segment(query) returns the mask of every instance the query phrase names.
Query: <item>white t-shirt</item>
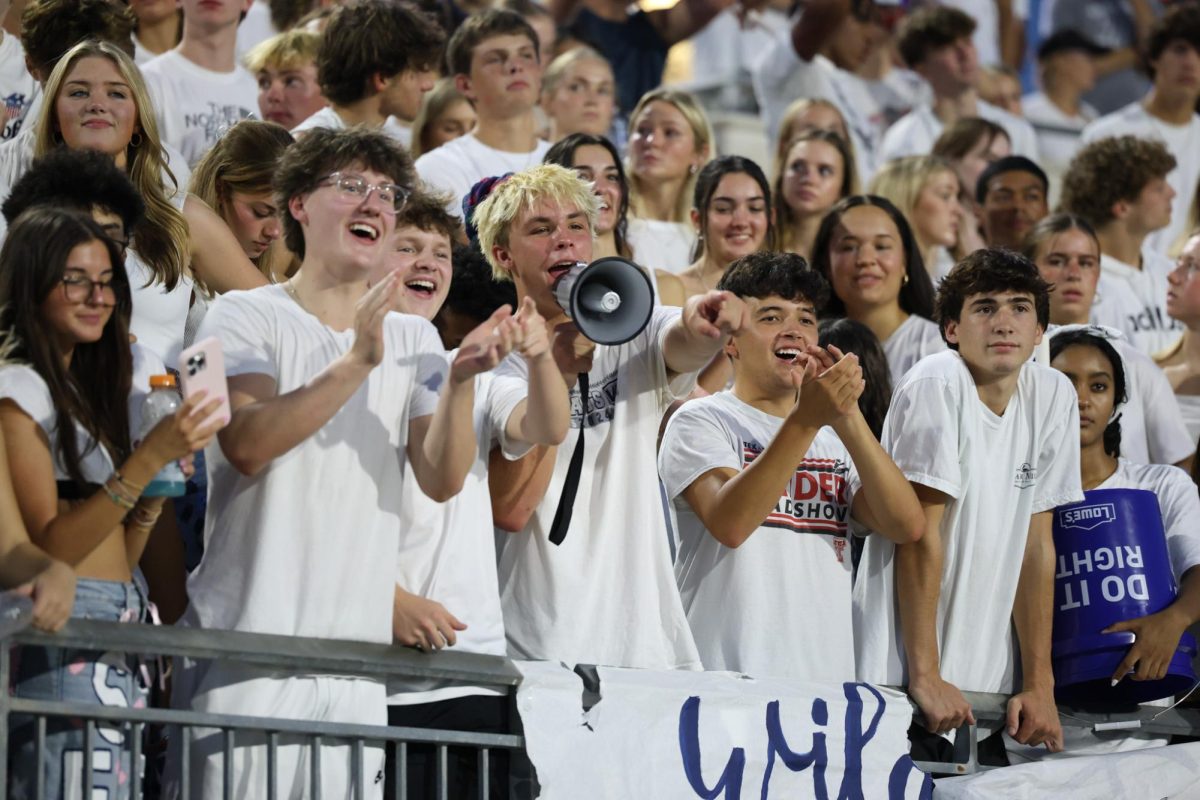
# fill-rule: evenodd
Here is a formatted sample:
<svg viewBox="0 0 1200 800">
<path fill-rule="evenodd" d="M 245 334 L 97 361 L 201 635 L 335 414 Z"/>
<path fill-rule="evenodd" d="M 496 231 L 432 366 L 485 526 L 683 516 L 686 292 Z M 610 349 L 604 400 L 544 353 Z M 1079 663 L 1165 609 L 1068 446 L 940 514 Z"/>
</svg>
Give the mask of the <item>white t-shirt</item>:
<svg viewBox="0 0 1200 800">
<path fill-rule="evenodd" d="M 456 218 L 462 218 L 462 199 L 478 181 L 486 177 L 499 176 L 509 172 L 518 172 L 540 164 L 551 143 L 539 139 L 534 149 L 530 152 L 516 153 L 494 149 L 480 142 L 474 133 L 468 133 L 422 155 L 416 162 L 417 173 L 430 189 L 450 195 L 446 210 Z"/>
<path fill-rule="evenodd" d="M 630 217 L 627 221 L 626 241 L 632 252 L 634 261 L 651 271 L 659 269 L 677 275 L 692 264 L 692 252 L 697 238 L 695 228 L 690 224 Z"/>
<path fill-rule="evenodd" d="M 236 52 L 240 63 L 245 54 L 258 44 L 278 34 L 277 30 L 271 17 L 270 4 L 267 0 L 254 0 L 244 18 L 239 24 L 237 34 Z"/>
<path fill-rule="evenodd" d="M 778 677 L 839 683 L 855 673 L 851 612 L 851 561 L 848 544 L 849 514 L 861 481 L 846 449 L 832 429 L 822 427 L 782 492 L 774 510 L 738 549 L 729 548 L 710 535 L 682 493 L 703 474 L 718 468 L 745 470 L 771 443 L 784 421 L 745 403 L 729 391 L 687 402 L 670 419 L 659 452 L 659 473 L 676 513 L 680 544 L 675 567 L 680 593 L 704 669 L 737 671 L 757 677 Z"/>
<path fill-rule="evenodd" d="M 179 354 L 184 346 L 185 331 L 194 281 L 188 273 L 183 274 L 173 289 L 168 291 L 164 284 L 156 281 L 153 273 L 137 252 L 135 243 L 127 252 L 125 262 L 133 298 L 133 312 L 130 323 L 130 331 L 142 345 L 153 351 L 169 366 L 176 369 Z M 187 195 L 180 190 L 170 199 L 181 213 Z"/>
<path fill-rule="evenodd" d="M 25 61 L 25 54 L 18 37 L 10 33 L 4 32 L 0 41 L 0 98 L 5 108 L 4 120 L 0 127 L 0 140 L 7 141 L 17 136 L 35 100 L 41 93 L 40 86 L 28 71 Z"/>
<path fill-rule="evenodd" d="M 1194 446 L 1200 438 L 1200 396 L 1194 395 L 1180 395 L 1176 394 L 1175 398 L 1188 431 L 1188 440 Z"/>
<path fill-rule="evenodd" d="M 58 448 L 58 417 L 49 388 L 44 379 L 30 365 L 11 363 L 0 367 L 0 398 L 11 400 L 38 425 L 47 438 L 57 481 L 69 481 L 70 477 L 64 465 L 60 462 Z M 77 451 L 80 455 L 80 469 L 82 477 L 89 484 L 103 484 L 112 474 L 115 468 L 111 456 L 103 446 L 96 443 L 81 424 L 74 422 Z"/>
<path fill-rule="evenodd" d="M 180 150 L 190 167 L 194 166 L 227 129 L 242 119 L 257 116 L 257 83 L 253 75 L 239 64 L 230 72 L 216 72 L 203 68 L 173 50 L 154 58 L 141 67 L 148 88 L 154 101 L 162 140 Z"/>
<path fill-rule="evenodd" d="M 497 577 L 494 534 L 488 478 L 488 460 L 492 447 L 499 444 L 506 457 L 519 458 L 529 450 L 509 442 L 503 433 L 509 417 L 529 390 L 524 380 L 485 373 L 476 377 L 473 422 L 476 439 L 476 458 L 460 492 L 445 503 L 434 502 L 424 494 L 410 471 L 401 486 L 401 518 L 396 582 L 406 591 L 437 601 L 468 627 L 458 633 L 454 650 L 503 656 L 507 653 Z M 404 705 L 431 702 L 470 695 L 500 693 L 495 690 L 461 685 L 448 686 L 410 681 L 388 681 L 389 704 Z"/>
<path fill-rule="evenodd" d="M 419 317 L 392 313 L 384 321 L 385 357 L 345 404 L 319 431 L 251 476 L 242 475 L 230 464 L 216 440 L 206 451 L 210 498 L 205 526 L 203 561 L 188 579 L 188 624 L 207 628 L 391 643 L 391 614 L 401 522 L 401 485 L 406 469 L 405 450 L 410 420 L 434 413 L 438 389 L 447 371 L 444 351 L 433 326 Z M 212 305 L 198 335 L 218 337 L 223 346 L 227 375 L 260 374 L 274 378 L 279 396 L 303 387 L 354 345 L 354 330 L 334 331 L 303 310 L 280 285 L 222 294 Z"/>
<path fill-rule="evenodd" d="M 896 389 L 884 427 L 882 443 L 907 479 L 949 495 L 941 525 L 944 559 L 936 621 L 942 677 L 965 691 L 1011 692 L 1014 688 L 1014 647 L 1011 616 L 1032 515 L 1083 498 L 1080 482 L 1077 399 L 1073 386 L 1063 374 L 1030 361 L 1022 367 L 1017 388 L 1002 417 L 984 406 L 968 368 L 955 350 L 930 356 L 911 369 Z M 907 684 L 907 668 L 895 591 L 894 544 L 882 537 L 868 537 L 853 590 L 858 679 L 891 685 Z"/>
<path fill-rule="evenodd" d="M 1002 63 L 1000 44 L 999 18 L 996 0 L 937 0 L 939 5 L 955 7 L 971 16 L 977 24 L 972 38 L 977 51 L 979 63 L 983 65 L 998 65 Z M 1028 15 L 1028 0 L 1012 0 L 1011 6 L 1015 25 L 1022 28 Z"/>
<path fill-rule="evenodd" d="M 1167 276 L 1174 267 L 1170 260 L 1145 246 L 1142 252 L 1142 270 L 1105 254 L 1101 255 L 1101 272 L 1090 316 L 1091 322 L 1115 328 L 1123 332 L 1132 344 L 1149 356 L 1173 345 L 1180 337 L 1184 329 L 1182 323 L 1171 318 L 1166 312 Z"/>
<path fill-rule="evenodd" d="M 883 136 L 880 164 L 904 156 L 929 154 L 944 128 L 942 121 L 935 115 L 930 104 L 915 109 L 894 123 Z M 1035 161 L 1040 160 L 1036 134 L 1032 126 L 1025 120 L 982 100 L 977 100 L 977 115 L 1004 128 L 1011 142 L 1013 154 L 1025 156 Z M 969 188 L 973 195 L 974 187 Z"/>
<path fill-rule="evenodd" d="M 1074 116 L 1068 115 L 1051 102 L 1044 93 L 1038 92 L 1026 96 L 1021 100 L 1025 118 L 1033 127 L 1037 136 L 1038 147 L 1041 157 L 1039 164 L 1046 172 L 1051 181 L 1050 206 L 1055 206 L 1060 192 L 1061 181 L 1071 160 L 1081 146 L 1083 129 L 1098 116 L 1096 110 L 1085 103 L 1081 103 L 1079 113 Z"/>
<path fill-rule="evenodd" d="M 789 30 L 784 30 L 777 38 L 775 43 L 752 74 L 753 85 L 771 144 L 777 139 L 786 109 L 794 101 L 801 98 L 823 99 L 832 103 L 841 113 L 849 129 L 856 156 L 856 166 L 861 182 L 865 185 L 879 163 L 879 148 L 887 120 L 868 83 L 858 76 L 836 66 L 826 57 L 817 54 L 811 61 L 803 61 L 795 51 Z"/>
<path fill-rule="evenodd" d="M 912 366 L 928 355 L 946 350 L 946 344 L 942 338 L 940 329 L 936 323 L 912 313 L 881 345 L 888 363 L 892 384 L 894 388 Z"/>
<path fill-rule="evenodd" d="M 1190 213 L 1200 175 L 1200 116 L 1194 113 L 1187 125 L 1172 125 L 1150 115 L 1139 101 L 1102 117 L 1088 126 L 1081 135 L 1085 144 L 1107 137 L 1130 135 L 1161 141 L 1178 162 L 1177 167 L 1167 175 L 1167 181 L 1176 193 L 1172 203 L 1171 223 L 1147 237 L 1146 247 L 1165 255 L 1177 239 L 1189 232 L 1191 225 Z"/>
<path fill-rule="evenodd" d="M 680 310 L 656 307 L 645 331 L 623 346 L 597 346 L 593 355 L 587 417 L 583 419 L 578 385 L 572 391 L 572 429 L 558 451 L 547 491 L 524 531 L 504 537 L 498 566 L 509 657 L 641 668 L 699 668 L 699 658 L 677 590 L 671 562 L 667 529 L 657 476 L 655 446 L 661 418 L 670 402 L 688 395 L 695 386 L 695 374 L 681 375 L 669 382 L 663 352 L 665 340 Z M 584 459 L 569 531 L 559 546 L 548 539 L 582 421 L 586 425 Z M 511 356 L 497 368 L 498 374 L 526 375 L 525 361 Z"/>
<path fill-rule="evenodd" d="M 291 132 L 294 137 L 299 138 L 303 133 L 316 128 L 326 128 L 332 130 L 344 130 L 348 127 L 346 123 L 331 106 L 326 106 L 308 117 L 294 128 Z M 404 125 L 395 116 L 389 116 L 380 129 L 385 133 L 391 136 L 407 148 L 411 142 L 411 129 Z"/>
</svg>

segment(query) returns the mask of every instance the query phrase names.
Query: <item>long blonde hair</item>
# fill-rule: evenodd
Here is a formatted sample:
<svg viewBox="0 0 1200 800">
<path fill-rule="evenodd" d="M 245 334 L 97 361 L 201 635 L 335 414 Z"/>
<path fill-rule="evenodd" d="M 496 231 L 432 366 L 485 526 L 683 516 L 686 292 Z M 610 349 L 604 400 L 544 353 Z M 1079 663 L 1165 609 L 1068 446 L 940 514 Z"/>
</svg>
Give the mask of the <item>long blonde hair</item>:
<svg viewBox="0 0 1200 800">
<path fill-rule="evenodd" d="M 242 120 L 231 127 L 202 158 L 192 173 L 189 190 L 225 219 L 228 215 L 228 206 L 234 192 L 245 194 L 271 193 L 273 176 L 280 157 L 295 140 L 286 129 L 272 121 Z M 269 270 L 274 248 L 274 244 L 251 262 L 270 279 Z"/>
<path fill-rule="evenodd" d="M 705 153 L 704 165 L 715 157 L 715 135 L 706 114 L 694 96 L 687 92 L 659 87 L 643 95 L 629 117 L 631 135 L 639 115 L 653 102 L 664 102 L 676 108 L 686 120 L 693 135 L 696 153 Z M 692 202 L 698 169 L 690 174 L 676 199 L 672 222 L 684 222 L 688 220 Z M 641 201 L 641 180 L 627 163 L 626 168 L 630 189 L 630 215 L 634 217 L 645 217 L 644 208 Z"/>
<path fill-rule="evenodd" d="M 105 57 L 114 64 L 132 93 L 137 113 L 135 134 L 126 148 L 126 172 L 145 203 L 146 215 L 130 233 L 132 246 L 154 275 L 153 282 L 163 284 L 168 291 L 176 288 L 190 261 L 190 237 L 188 225 L 181 211 L 169 199 L 182 189 L 167 165 L 153 109 L 153 104 L 139 70 L 126 54 L 110 43 L 88 40 L 75 45 L 58 62 L 46 83 L 44 93 L 45 100 L 38 118 L 35 135 L 34 154 L 36 158 L 64 145 L 56 113 L 57 99 L 68 75 L 79 61 L 88 57 Z"/>
<path fill-rule="evenodd" d="M 867 190 L 869 194 L 881 196 L 892 202 L 911 223 L 914 212 L 922 191 L 935 176 L 944 173 L 957 177 L 951 164 L 940 156 L 918 155 L 898 158 L 885 163 L 876 174 Z"/>
</svg>

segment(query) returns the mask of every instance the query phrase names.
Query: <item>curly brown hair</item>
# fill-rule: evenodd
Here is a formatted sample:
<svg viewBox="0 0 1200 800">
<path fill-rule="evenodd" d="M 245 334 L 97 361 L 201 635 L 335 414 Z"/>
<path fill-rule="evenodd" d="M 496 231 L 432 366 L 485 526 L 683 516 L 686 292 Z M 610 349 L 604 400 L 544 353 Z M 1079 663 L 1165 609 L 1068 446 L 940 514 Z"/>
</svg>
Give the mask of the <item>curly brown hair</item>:
<svg viewBox="0 0 1200 800">
<path fill-rule="evenodd" d="M 291 198 L 313 191 L 329 174 L 348 167 L 357 167 L 374 171 L 388 177 L 393 182 L 410 190 L 417 181 L 411 157 L 394 139 L 378 130 L 359 128 L 344 130 L 315 128 L 285 150 L 279 161 L 273 183 L 273 192 L 276 206 L 280 209 L 285 245 L 302 260 L 305 253 L 305 238 L 300 224 L 288 209 Z"/>
<path fill-rule="evenodd" d="M 1194 49 L 1200 52 L 1200 8 L 1192 3 L 1170 6 L 1151 26 L 1146 38 L 1144 53 L 1144 62 L 1151 76 L 1155 76 L 1152 62 L 1157 60 L 1171 43 L 1177 40 L 1184 40 Z"/>
<path fill-rule="evenodd" d="M 1101 139 L 1087 145 L 1073 158 L 1064 177 L 1060 206 L 1061 210 L 1081 216 L 1097 229 L 1115 219 L 1112 206 L 1119 201 L 1134 201 L 1151 180 L 1163 178 L 1177 166 L 1176 158 L 1158 141 L 1127 135 Z"/>
<path fill-rule="evenodd" d="M 453 243 L 461 225 L 458 218 L 450 215 L 446 210 L 447 197 L 423 191 L 416 191 L 407 200 L 403 208 L 396 218 L 396 230 L 406 227 L 415 227 L 425 232 L 443 234 Z"/>
<path fill-rule="evenodd" d="M 939 284 L 935 301 L 934 316 L 948 347 L 957 351 L 957 345 L 946 340 L 946 329 L 949 322 L 959 322 L 966 299 L 974 295 L 1004 292 L 1028 293 L 1034 301 L 1038 323 L 1044 331 L 1049 323 L 1049 296 L 1052 286 L 1042 279 L 1036 265 L 1023 255 L 1012 251 L 994 248 L 985 248 L 972 253 L 957 264 Z"/>
<path fill-rule="evenodd" d="M 32 69 L 40 74 L 39 80 L 47 79 L 60 58 L 77 43 L 90 39 L 111 43 L 116 46 L 132 59 L 134 55 L 133 34 L 136 20 L 132 12 L 125 4 L 104 0 L 33 0 L 22 10 L 20 40 Z"/>
</svg>

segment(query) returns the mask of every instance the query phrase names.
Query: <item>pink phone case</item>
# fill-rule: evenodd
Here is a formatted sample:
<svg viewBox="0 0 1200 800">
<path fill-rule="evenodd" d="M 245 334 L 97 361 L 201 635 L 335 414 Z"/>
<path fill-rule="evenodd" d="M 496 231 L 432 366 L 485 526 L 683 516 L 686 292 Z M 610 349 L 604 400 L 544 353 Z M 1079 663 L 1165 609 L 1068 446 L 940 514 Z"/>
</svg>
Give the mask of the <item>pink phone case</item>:
<svg viewBox="0 0 1200 800">
<path fill-rule="evenodd" d="M 229 401 L 222 347 L 219 340 L 214 337 L 208 337 L 181 352 L 178 367 L 180 374 L 184 399 L 201 390 L 207 392 L 203 405 L 218 397 L 222 399 L 222 404 L 206 422 L 218 419 L 228 423 L 230 416 Z"/>
</svg>

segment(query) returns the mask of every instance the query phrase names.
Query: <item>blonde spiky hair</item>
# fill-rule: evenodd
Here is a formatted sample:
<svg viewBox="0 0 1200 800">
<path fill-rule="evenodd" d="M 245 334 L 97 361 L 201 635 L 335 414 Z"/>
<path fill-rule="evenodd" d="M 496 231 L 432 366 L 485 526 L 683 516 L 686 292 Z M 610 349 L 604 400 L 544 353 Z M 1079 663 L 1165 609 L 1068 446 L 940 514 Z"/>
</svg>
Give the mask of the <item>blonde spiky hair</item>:
<svg viewBox="0 0 1200 800">
<path fill-rule="evenodd" d="M 521 212 L 530 210 L 538 201 L 549 200 L 564 206 L 574 206 L 586 214 L 593 237 L 600 203 L 590 185 L 577 176 L 574 171 L 555 164 L 543 164 L 512 175 L 494 188 L 492 192 L 475 210 L 473 219 L 477 228 L 480 247 L 492 268 L 496 280 L 511 280 L 511 274 L 497 264 L 493 252 L 494 246 L 508 247 L 510 227 Z"/>
</svg>

